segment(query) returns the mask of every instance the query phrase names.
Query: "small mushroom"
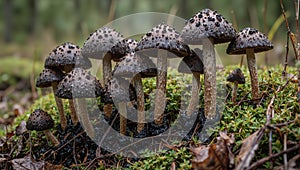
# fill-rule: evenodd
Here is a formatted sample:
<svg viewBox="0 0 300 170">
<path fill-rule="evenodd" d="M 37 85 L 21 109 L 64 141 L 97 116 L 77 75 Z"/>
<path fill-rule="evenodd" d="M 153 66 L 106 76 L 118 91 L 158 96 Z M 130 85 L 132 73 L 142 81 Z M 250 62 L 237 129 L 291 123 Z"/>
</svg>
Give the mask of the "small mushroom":
<svg viewBox="0 0 300 170">
<path fill-rule="evenodd" d="M 97 60 L 102 59 L 103 78 L 104 86 L 107 84 L 112 77 L 112 65 L 111 60 L 114 58 L 111 54 L 111 48 L 115 45 L 120 41 L 123 40 L 123 35 L 122 35 L 113 29 L 107 27 L 98 28 L 95 32 L 91 33 L 87 40 L 85 42 L 82 48 L 82 52 L 83 56 L 90 58 L 99 59 Z M 105 106 L 104 104 L 104 112 L 106 117 L 109 118 L 111 117 L 112 105 L 110 105 L 106 104 Z"/>
<path fill-rule="evenodd" d="M 136 99 L 136 93 L 133 87 L 129 82 L 129 81 L 123 78 L 115 76 L 113 76 L 113 78 L 108 82 L 105 96 L 106 96 L 104 103 L 111 103 L 109 104 L 115 103 L 116 106 L 118 106 L 118 110 L 120 114 L 120 133 L 124 135 L 126 134 L 127 120 L 127 103 Z"/>
<path fill-rule="evenodd" d="M 227 54 L 233 55 L 246 54 L 247 56 L 248 69 L 249 69 L 251 81 L 252 95 L 252 99 L 255 100 L 259 99 L 259 87 L 257 69 L 255 55 L 255 53 L 266 51 L 273 49 L 273 45 L 272 44 L 265 35 L 254 28 L 248 28 L 245 28 L 237 34 L 235 38 L 232 40 L 228 46 L 227 51 L 226 49 Z"/>
<path fill-rule="evenodd" d="M 212 119 L 215 118 L 216 112 L 216 60 L 214 48 L 215 44 L 225 43 L 231 41 L 235 37 L 236 31 L 232 26 L 223 16 L 212 10 L 206 8 L 197 13 L 191 18 L 187 21 L 182 31 L 181 37 L 183 41 L 189 44 L 199 45 L 203 45 L 203 53 L 204 75 L 204 98 L 205 114 L 206 118 Z"/>
<path fill-rule="evenodd" d="M 91 68 L 91 63 L 89 59 L 82 56 L 81 49 L 76 45 L 72 43 L 68 42 L 67 42 L 58 46 L 54 49 L 52 51 L 47 57 L 45 61 L 45 68 L 54 68 L 59 69 L 67 73 L 74 69 L 76 67 L 80 67 L 86 69 Z M 76 113 L 74 104 L 72 99 L 69 99 L 70 114 L 71 116 L 72 122 L 75 126 L 78 122 L 78 118 Z"/>
<path fill-rule="evenodd" d="M 229 74 L 228 78 L 227 76 L 227 81 L 232 82 L 234 85 L 232 93 L 232 102 L 235 103 L 236 103 L 237 94 L 238 84 L 245 84 L 245 79 L 244 75 L 241 70 L 242 69 L 238 68 L 234 70 Z"/>
<path fill-rule="evenodd" d="M 178 72 L 188 74 L 193 74 L 192 85 L 191 98 L 188 105 L 186 114 L 189 116 L 194 112 L 199 102 L 199 90 L 201 89 L 200 78 L 200 74 L 202 74 L 204 73 L 203 68 L 204 67 L 202 61 L 203 55 L 202 57 L 202 52 L 200 49 L 196 48 L 194 52 L 193 50 L 190 55 L 183 58 L 179 65 L 178 70 Z"/>
<path fill-rule="evenodd" d="M 152 70 L 156 68 L 155 64 L 147 57 L 142 57 L 135 53 L 130 53 L 123 57 L 121 61 L 117 64 L 113 72 L 113 75 L 123 77 L 132 78 L 132 80 L 136 89 L 137 95 L 137 103 L 138 119 L 137 132 L 141 132 L 143 130 L 145 121 L 145 110 L 144 95 L 142 83 L 142 77 L 148 75 L 146 76 L 150 76 L 149 71 L 150 70 Z"/>
<path fill-rule="evenodd" d="M 51 133 L 50 129 L 54 127 L 54 122 L 50 115 L 46 112 L 41 109 L 36 109 L 29 117 L 26 123 L 26 128 L 29 130 L 43 131 L 47 138 L 49 140 L 56 146 L 60 144 L 60 143 L 55 136 Z"/>
<path fill-rule="evenodd" d="M 93 127 L 89 119 L 88 110 L 87 111 L 86 100 L 83 98 L 94 98 L 104 91 L 103 90 L 101 86 L 101 85 L 98 80 L 87 71 L 82 68 L 74 68 L 71 72 L 67 74 L 63 80 L 58 84 L 58 87 L 56 93 L 57 96 L 62 98 L 69 99 L 76 99 L 75 102 L 77 106 L 78 113 L 80 117 L 81 122 L 87 133 L 91 138 L 95 137 L 95 135 Z"/>
<path fill-rule="evenodd" d="M 180 41 L 179 37 L 179 33 L 173 28 L 165 24 L 159 24 L 153 28 L 147 33 L 146 33 L 138 43 L 136 48 L 136 52 L 140 55 L 144 56 L 157 57 L 157 70 L 156 91 L 155 102 L 154 115 L 155 123 L 159 125 L 163 124 L 163 115 L 166 103 L 166 91 L 167 69 L 167 58 L 185 57 L 190 53 L 190 49 L 187 45 Z"/>
<path fill-rule="evenodd" d="M 62 80 L 64 77 L 64 73 L 57 69 L 47 69 L 45 68 L 39 75 L 37 78 L 36 83 L 36 87 L 44 88 L 45 87 L 52 87 L 54 95 L 57 89 L 58 82 Z M 67 119 L 65 115 L 63 107 L 63 103 L 61 99 L 55 95 L 54 96 L 55 100 L 57 105 L 60 119 L 60 123 L 63 131 L 64 131 L 67 125 Z"/>
</svg>

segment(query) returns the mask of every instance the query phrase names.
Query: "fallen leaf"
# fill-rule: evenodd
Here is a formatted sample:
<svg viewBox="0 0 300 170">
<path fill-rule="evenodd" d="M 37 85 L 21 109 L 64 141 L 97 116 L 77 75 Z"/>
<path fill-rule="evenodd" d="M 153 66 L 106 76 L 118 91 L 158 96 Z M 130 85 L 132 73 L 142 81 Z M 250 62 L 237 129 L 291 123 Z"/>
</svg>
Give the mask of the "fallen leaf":
<svg viewBox="0 0 300 170">
<path fill-rule="evenodd" d="M 21 123 L 17 126 L 15 132 L 16 130 L 16 134 L 17 136 L 21 135 L 27 131 L 26 126 L 26 121 L 21 121 Z"/>
<path fill-rule="evenodd" d="M 239 153 L 236 160 L 236 169 L 238 170 L 243 169 L 249 166 L 251 161 L 255 154 L 256 149 L 257 149 L 261 139 L 264 133 L 264 128 L 261 128 L 251 135 L 245 139 L 243 140 L 243 144 Z"/>
<path fill-rule="evenodd" d="M 59 170 L 63 169 L 63 165 L 54 165 L 48 162 L 45 162 L 45 166 L 44 169 L 47 170 Z"/>
<path fill-rule="evenodd" d="M 26 155 L 28 156 L 23 157 L 25 158 L 13 159 L 11 162 L 14 169 L 19 170 L 43 170 L 44 168 L 44 161 L 36 161 L 32 159 L 30 155 Z"/>
<path fill-rule="evenodd" d="M 234 138 L 233 136 L 229 137 L 226 133 L 227 132 L 220 132 L 220 137 L 217 137 L 217 143 L 206 146 L 203 145 L 199 147 L 195 148 L 194 147 L 191 151 L 195 157 L 191 160 L 192 164 L 192 168 L 198 170 L 202 169 L 211 170 L 221 170 L 228 169 L 233 165 L 234 159 L 234 157 L 230 149 L 230 148 L 234 142 Z"/>
</svg>

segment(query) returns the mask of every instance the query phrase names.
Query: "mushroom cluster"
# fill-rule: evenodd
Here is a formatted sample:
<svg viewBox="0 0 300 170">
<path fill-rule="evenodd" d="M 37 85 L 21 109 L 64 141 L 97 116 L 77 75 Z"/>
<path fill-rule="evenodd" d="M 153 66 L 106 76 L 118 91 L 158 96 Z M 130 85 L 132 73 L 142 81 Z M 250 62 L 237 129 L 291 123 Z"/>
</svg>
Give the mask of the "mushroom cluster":
<svg viewBox="0 0 300 170">
<path fill-rule="evenodd" d="M 187 21 L 183 29 L 179 32 L 169 25 L 162 23 L 155 26 L 138 41 L 124 38 L 122 34 L 113 29 L 106 27 L 99 28 L 88 37 L 82 48 L 68 42 L 58 46 L 46 57 L 44 69 L 37 79 L 36 87 L 52 87 L 58 109 L 62 129 L 66 129 L 67 121 L 62 102 L 64 98 L 69 100 L 71 118 L 74 125 L 80 122 L 90 137 L 95 137 L 95 131 L 89 117 L 89 112 L 87 108 L 85 98 L 92 98 L 101 97 L 105 118 L 111 119 L 113 108 L 117 108 L 120 120 L 120 133 L 126 135 L 128 108 L 128 102 L 135 103 L 137 110 L 137 132 L 140 133 L 145 127 L 145 103 L 142 79 L 149 77 L 156 77 L 156 88 L 153 118 L 156 125 L 162 125 L 167 102 L 166 91 L 168 59 L 178 57 L 182 59 L 177 71 L 184 74 L 189 73 L 193 75 L 191 95 L 186 112 L 189 117 L 197 111 L 200 103 L 199 97 L 201 86 L 200 75 L 204 73 L 204 102 L 205 118 L 214 119 L 216 114 L 216 61 L 214 45 L 222 43 L 230 42 L 226 53 L 231 54 L 247 54 L 249 71 L 251 76 L 252 96 L 254 100 L 259 99 L 259 88 L 254 53 L 270 50 L 274 47 L 264 34 L 253 28 L 246 28 L 238 33 L 226 19 L 216 11 L 208 9 L 203 9 Z M 226 80 L 234 83 L 234 89 L 231 101 L 236 102 L 237 84 L 245 83 L 245 79 L 240 69 L 235 69 Z M 102 60 L 102 71 L 103 77 L 100 81 L 87 70 L 92 66 L 90 59 Z M 191 49 L 189 45 L 199 45 L 196 49 Z M 156 65 L 150 58 L 157 58 Z M 35 111 L 33 116 L 37 117 Z"/>
</svg>

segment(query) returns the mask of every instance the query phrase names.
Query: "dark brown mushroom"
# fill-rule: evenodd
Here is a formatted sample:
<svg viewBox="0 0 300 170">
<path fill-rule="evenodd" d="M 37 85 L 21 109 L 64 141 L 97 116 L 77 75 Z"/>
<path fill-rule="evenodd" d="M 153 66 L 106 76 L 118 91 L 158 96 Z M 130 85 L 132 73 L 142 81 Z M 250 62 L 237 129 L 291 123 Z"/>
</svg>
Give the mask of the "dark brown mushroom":
<svg viewBox="0 0 300 170">
<path fill-rule="evenodd" d="M 120 114 L 120 133 L 125 135 L 126 134 L 127 120 L 127 103 L 136 100 L 136 93 L 133 86 L 129 82 L 129 81 L 121 77 L 113 76 L 113 77 L 108 83 L 106 87 L 106 91 L 105 96 L 103 103 L 108 103 L 112 104 L 114 103 L 118 108 L 118 110 Z"/>
<path fill-rule="evenodd" d="M 37 78 L 36 83 L 36 87 L 44 88 L 45 87 L 52 87 L 54 95 L 56 92 L 58 83 L 64 78 L 64 73 L 61 71 L 57 69 L 49 69 L 45 68 L 39 75 Z M 67 119 L 64 112 L 63 103 L 61 99 L 55 95 L 54 96 L 55 100 L 58 110 L 59 114 L 61 127 L 63 131 L 64 131 L 67 125 Z"/>
<path fill-rule="evenodd" d="M 134 52 L 134 51 L 136 47 L 138 42 L 136 40 L 132 39 L 128 38 L 130 39 L 124 39 L 121 41 L 120 41 L 115 45 L 111 48 L 111 55 L 114 57 L 112 57 L 115 62 L 120 62 L 124 56 L 130 53 Z"/>
<path fill-rule="evenodd" d="M 189 103 L 189 104 L 186 110 L 186 114 L 189 116 L 194 112 L 196 108 L 199 103 L 199 90 L 201 89 L 200 78 L 200 74 L 202 74 L 204 73 L 203 68 L 204 67 L 202 61 L 203 55 L 202 57 L 202 52 L 200 49 L 196 48 L 194 52 L 193 50 L 190 55 L 183 58 L 179 65 L 178 70 L 178 72 L 188 74 L 193 74 L 192 81 L 192 86 L 191 97 Z"/>
<path fill-rule="evenodd" d="M 45 68 L 54 68 L 59 69 L 67 73 L 74 69 L 76 67 L 80 67 L 86 69 L 91 68 L 92 64 L 91 64 L 90 60 L 82 55 L 81 50 L 78 46 L 72 43 L 68 42 L 67 42 L 58 46 L 54 49 L 52 51 L 47 57 L 45 61 Z M 78 122 L 78 118 L 76 113 L 74 104 L 72 99 L 69 99 L 69 104 L 71 119 L 73 124 L 76 125 Z"/>
<path fill-rule="evenodd" d="M 29 130 L 43 131 L 47 138 L 49 140 L 56 146 L 60 144 L 60 143 L 55 136 L 51 133 L 50 129 L 54 127 L 54 122 L 50 115 L 46 112 L 41 109 L 36 109 L 29 117 L 26 123 L 26 128 Z"/>
<path fill-rule="evenodd" d="M 123 57 L 121 61 L 117 64 L 113 72 L 113 75 L 122 77 L 131 78 L 136 89 L 137 95 L 137 101 L 138 121 L 137 131 L 140 132 L 143 130 L 145 122 L 145 110 L 144 95 L 142 83 L 142 77 L 148 75 L 146 76 L 150 76 L 149 71 L 155 69 L 156 71 L 156 67 L 154 63 L 147 57 L 142 57 L 135 53 L 130 53 Z"/>
<path fill-rule="evenodd" d="M 62 98 L 69 99 L 76 99 L 75 101 L 78 112 L 79 113 L 81 122 L 87 133 L 91 138 L 95 137 L 95 135 L 93 127 L 89 119 L 89 116 L 85 98 L 97 98 L 95 97 L 100 95 L 98 94 L 103 92 L 101 85 L 98 80 L 87 71 L 82 68 L 74 68 L 71 72 L 67 74 L 63 80 L 58 84 L 58 87 L 56 93 L 57 96 Z"/>
<path fill-rule="evenodd" d="M 188 20 L 185 26 L 182 31 L 181 37 L 183 41 L 189 44 L 199 45 L 203 45 L 203 49 L 204 79 L 204 100 L 205 114 L 206 118 L 212 119 L 215 118 L 216 112 L 216 60 L 214 48 L 214 44 L 224 43 L 231 41 L 235 37 L 236 31 L 232 26 L 223 16 L 219 14 L 215 11 L 208 9 L 203 9 L 198 13 Z"/>
<path fill-rule="evenodd" d="M 82 53 L 85 57 L 97 59 L 102 59 L 103 78 L 104 86 L 107 84 L 112 77 L 112 65 L 111 60 L 113 60 L 113 56 L 111 54 L 111 48 L 119 42 L 123 40 L 123 35 L 122 35 L 113 29 L 107 27 L 98 28 L 95 32 L 91 33 L 87 40 L 85 42 L 82 48 Z M 104 104 L 104 112 L 106 117 L 109 118 L 111 117 L 112 105 L 110 105 L 106 104 L 105 106 Z"/>
<path fill-rule="evenodd" d="M 236 103 L 237 93 L 238 88 L 238 84 L 245 84 L 245 79 L 244 75 L 241 70 L 242 69 L 238 68 L 234 70 L 229 74 L 228 78 L 227 76 L 227 81 L 232 82 L 234 85 L 232 93 L 232 102 L 235 103 Z"/>
<path fill-rule="evenodd" d="M 167 69 L 167 59 L 169 58 L 184 57 L 189 55 L 190 51 L 187 45 L 180 41 L 179 37 L 179 33 L 173 28 L 165 24 L 159 24 L 153 28 L 147 33 L 143 36 L 141 40 L 138 44 L 136 48 L 136 52 L 140 55 L 144 56 L 157 57 L 157 72 L 155 104 L 154 115 L 155 123 L 159 125 L 163 124 L 163 115 L 166 103 L 166 91 Z"/>
<path fill-rule="evenodd" d="M 256 100 L 259 99 L 259 86 L 257 70 L 255 55 L 255 53 L 257 53 L 267 51 L 273 49 L 273 45 L 264 34 L 258 31 L 257 29 L 248 27 L 239 32 L 235 38 L 231 42 L 228 46 L 226 53 L 232 55 L 245 54 L 247 55 L 247 59 L 248 67 L 250 73 L 251 81 L 252 95 L 252 99 Z"/>
</svg>

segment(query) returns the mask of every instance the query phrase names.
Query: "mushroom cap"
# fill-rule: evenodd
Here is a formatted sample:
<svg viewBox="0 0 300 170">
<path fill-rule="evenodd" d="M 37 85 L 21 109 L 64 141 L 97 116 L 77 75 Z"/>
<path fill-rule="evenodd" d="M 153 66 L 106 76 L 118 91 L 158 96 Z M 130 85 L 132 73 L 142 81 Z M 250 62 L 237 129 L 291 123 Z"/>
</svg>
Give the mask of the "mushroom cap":
<svg viewBox="0 0 300 170">
<path fill-rule="evenodd" d="M 183 41 L 189 44 L 200 44 L 202 43 L 202 39 L 205 38 L 213 39 L 214 44 L 216 44 L 228 42 L 232 40 L 235 36 L 236 32 L 235 30 L 229 22 L 220 14 L 216 11 L 211 10 L 207 8 L 206 8 L 197 13 L 191 18 L 187 21 L 182 31 L 181 37 Z"/>
<path fill-rule="evenodd" d="M 157 73 L 156 65 L 154 64 L 152 60 L 147 57 L 142 57 L 139 55 L 135 53 L 130 53 L 123 57 L 121 61 L 117 63 L 113 72 L 113 75 L 123 77 L 133 78 L 136 74 L 140 74 L 146 76 L 155 76 L 157 75 L 153 73 Z"/>
<path fill-rule="evenodd" d="M 226 51 L 227 54 L 246 54 L 246 49 L 254 49 L 255 54 L 256 53 L 266 51 L 273 49 L 273 45 L 264 34 L 258 31 L 257 29 L 248 27 L 246 28 L 245 28 L 236 35 L 235 39 L 232 40 L 228 46 L 227 50 Z"/>
<path fill-rule="evenodd" d="M 189 47 L 181 41 L 179 37 L 180 37 L 179 33 L 172 27 L 165 24 L 159 24 L 153 28 L 147 33 L 146 33 L 138 43 L 136 48 L 135 51 L 138 51 L 140 54 L 145 55 L 152 57 L 157 57 L 157 50 L 159 49 L 166 50 L 171 53 L 168 53 L 168 58 L 184 57 L 188 55 L 190 51 Z"/>
<path fill-rule="evenodd" d="M 29 130 L 34 130 L 41 131 L 53 128 L 54 126 L 54 121 L 48 113 L 41 109 L 36 109 L 29 117 L 26 123 L 26 128 Z"/>
<path fill-rule="evenodd" d="M 63 80 L 59 83 L 57 88 L 56 95 L 57 96 L 61 98 L 69 99 L 76 98 L 94 98 L 99 95 L 100 97 L 103 92 L 101 85 L 98 80 L 87 71 L 81 68 L 74 68 L 71 72 L 67 74 Z"/>
<path fill-rule="evenodd" d="M 245 79 L 244 75 L 241 70 L 242 69 L 238 68 L 234 70 L 229 74 L 228 78 L 227 76 L 227 81 L 232 82 L 238 82 L 238 84 L 245 84 Z"/>
<path fill-rule="evenodd" d="M 102 102 L 105 103 L 110 104 L 122 102 L 127 102 L 136 100 L 136 93 L 135 89 L 131 83 L 127 80 L 121 77 L 114 76 L 108 83 L 106 86 L 106 90 L 105 97 L 101 98 Z"/>
<path fill-rule="evenodd" d="M 128 54 L 132 52 L 134 52 L 134 51 L 136 47 L 138 42 L 136 40 L 132 39 L 128 38 L 130 39 L 124 39 L 121 41 L 120 41 L 115 45 L 111 48 L 111 52 L 112 58 L 114 61 L 118 62 L 122 59 L 121 58 Z"/>
<path fill-rule="evenodd" d="M 63 79 L 64 77 L 64 73 L 61 71 L 57 69 L 48 69 L 46 68 L 42 70 L 42 71 L 37 78 L 36 83 L 36 87 L 41 87 L 41 88 L 45 87 L 49 87 L 52 86 L 52 83 L 57 82 L 57 83 Z"/>
<path fill-rule="evenodd" d="M 60 69 L 64 71 L 67 71 L 75 67 L 81 67 L 87 69 L 92 67 L 91 63 L 89 59 L 82 56 L 80 48 L 74 44 L 69 42 L 67 42 L 58 46 L 50 52 L 45 61 L 45 68 L 56 68 Z"/>
<path fill-rule="evenodd" d="M 204 74 L 204 68 L 202 60 L 203 56 L 202 52 L 201 50 L 197 48 L 194 52 L 193 49 L 190 55 L 183 58 L 180 63 L 178 67 L 178 72 L 182 73 L 186 73 L 190 74 L 194 72 L 202 74 Z"/>
<path fill-rule="evenodd" d="M 122 35 L 113 29 L 107 27 L 104 27 L 97 29 L 95 32 L 91 33 L 87 40 L 85 42 L 82 48 L 82 52 L 83 56 L 91 58 L 99 59 L 103 59 L 103 54 L 110 52 L 111 48 L 117 43 L 122 40 L 123 40 L 123 35 Z"/>
</svg>

